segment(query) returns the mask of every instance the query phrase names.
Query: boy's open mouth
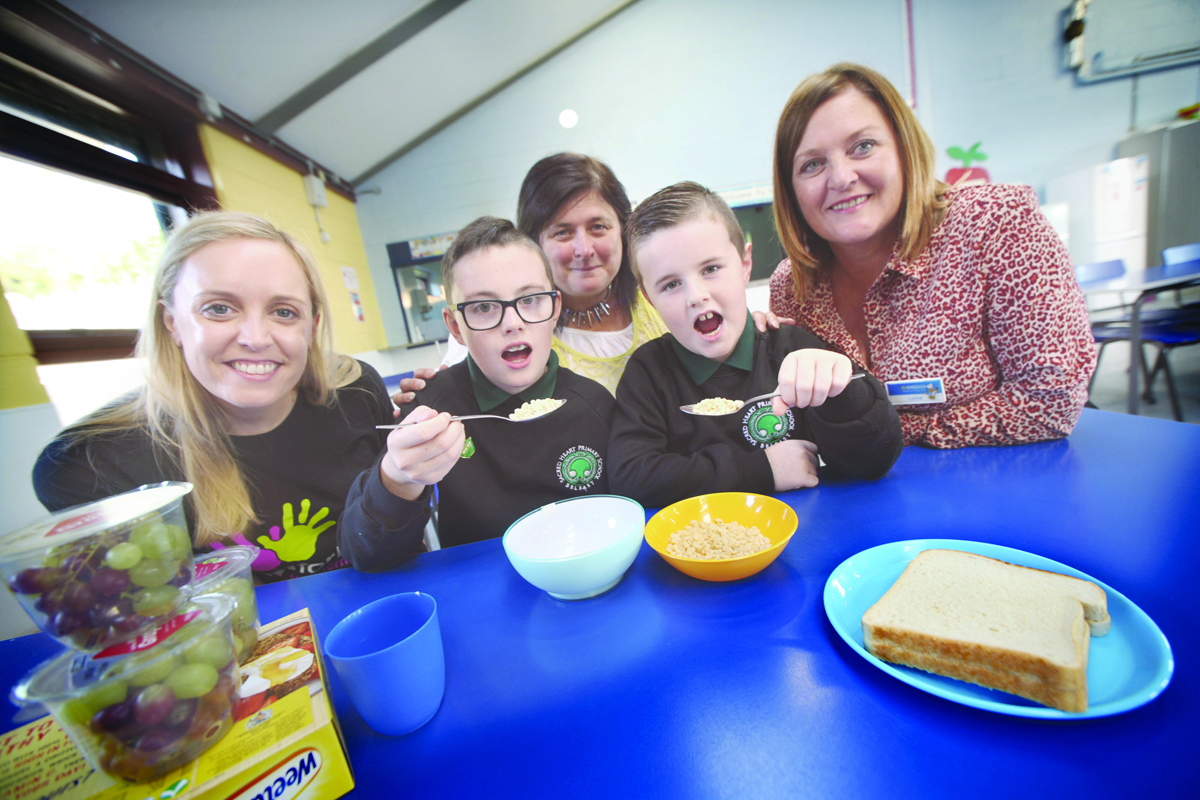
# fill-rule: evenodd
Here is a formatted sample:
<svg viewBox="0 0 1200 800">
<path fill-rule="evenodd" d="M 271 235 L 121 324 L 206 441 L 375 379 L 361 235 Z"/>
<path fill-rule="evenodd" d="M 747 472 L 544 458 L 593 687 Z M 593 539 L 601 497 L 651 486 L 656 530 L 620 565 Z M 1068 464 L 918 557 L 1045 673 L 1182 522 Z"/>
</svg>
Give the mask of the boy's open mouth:
<svg viewBox="0 0 1200 800">
<path fill-rule="evenodd" d="M 703 335 L 707 335 L 711 334 L 719 329 L 723 321 L 723 317 L 718 313 L 709 311 L 699 316 L 694 323 L 694 328 Z"/>
<path fill-rule="evenodd" d="M 518 344 L 510 347 L 502 352 L 502 358 L 507 361 L 520 361 L 528 358 L 532 353 L 531 348 L 525 344 Z"/>
</svg>

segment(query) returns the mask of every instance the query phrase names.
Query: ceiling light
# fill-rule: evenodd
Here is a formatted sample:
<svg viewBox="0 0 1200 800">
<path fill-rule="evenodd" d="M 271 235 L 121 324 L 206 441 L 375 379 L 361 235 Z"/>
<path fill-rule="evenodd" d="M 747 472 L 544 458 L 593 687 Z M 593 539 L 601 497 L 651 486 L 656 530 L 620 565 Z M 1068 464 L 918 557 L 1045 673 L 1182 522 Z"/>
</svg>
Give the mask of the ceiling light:
<svg viewBox="0 0 1200 800">
<path fill-rule="evenodd" d="M 568 129 L 575 127 L 578 122 L 578 114 L 574 111 L 570 109 L 565 109 L 560 114 L 558 119 L 561 126 Z"/>
</svg>

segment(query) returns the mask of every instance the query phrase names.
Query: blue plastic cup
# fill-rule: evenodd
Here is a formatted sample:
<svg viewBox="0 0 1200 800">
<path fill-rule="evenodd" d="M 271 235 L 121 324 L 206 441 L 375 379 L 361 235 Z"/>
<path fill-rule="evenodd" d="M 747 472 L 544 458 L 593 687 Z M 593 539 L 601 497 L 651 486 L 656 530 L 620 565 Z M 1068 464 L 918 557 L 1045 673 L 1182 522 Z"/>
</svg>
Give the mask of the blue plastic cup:
<svg viewBox="0 0 1200 800">
<path fill-rule="evenodd" d="M 407 734 L 423 726 L 437 713 L 443 697 L 445 682 L 444 654 L 435 600 L 427 594 L 414 592 L 393 595 L 368 604 L 344 618 L 325 639 L 324 650 L 363 719 L 376 732 L 390 736 Z"/>
</svg>

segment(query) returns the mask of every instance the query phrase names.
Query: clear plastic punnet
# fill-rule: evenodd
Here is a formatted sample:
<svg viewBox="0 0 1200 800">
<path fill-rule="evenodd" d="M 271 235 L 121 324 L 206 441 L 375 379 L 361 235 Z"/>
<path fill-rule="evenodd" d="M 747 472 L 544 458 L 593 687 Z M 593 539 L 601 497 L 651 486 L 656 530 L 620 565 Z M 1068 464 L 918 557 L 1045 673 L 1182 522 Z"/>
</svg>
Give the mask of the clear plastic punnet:
<svg viewBox="0 0 1200 800">
<path fill-rule="evenodd" d="M 183 509 L 183 498 L 193 487 L 188 483 L 168 482 L 149 486 L 59 512 L 0 539 L 0 574 L 38 627 L 75 650 L 94 651 L 129 638 L 172 617 L 190 596 L 194 569 L 192 547 Z"/>
<path fill-rule="evenodd" d="M 226 735 L 236 717 L 240 673 L 234 653 L 231 622 L 235 604 L 223 595 L 198 596 L 162 625 L 95 653 L 68 651 L 40 665 L 12 689 L 11 700 L 20 705 L 44 705 L 95 768 L 123 781 L 140 782 L 155 779 L 196 758 Z"/>
<path fill-rule="evenodd" d="M 196 567 L 194 589 L 195 594 L 219 593 L 229 596 L 235 604 L 232 620 L 234 644 L 239 663 L 244 663 L 252 654 L 257 643 L 260 623 L 252 575 L 252 563 L 259 553 L 258 548 L 246 546 L 231 546 L 195 557 Z"/>
</svg>

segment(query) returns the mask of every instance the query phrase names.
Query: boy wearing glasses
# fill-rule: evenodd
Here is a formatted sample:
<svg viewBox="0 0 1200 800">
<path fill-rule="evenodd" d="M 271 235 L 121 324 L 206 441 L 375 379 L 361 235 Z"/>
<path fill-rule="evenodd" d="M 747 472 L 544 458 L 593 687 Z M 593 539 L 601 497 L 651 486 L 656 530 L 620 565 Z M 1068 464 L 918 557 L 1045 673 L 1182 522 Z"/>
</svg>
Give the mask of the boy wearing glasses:
<svg viewBox="0 0 1200 800">
<path fill-rule="evenodd" d="M 442 259 L 443 285 L 449 308 L 443 312 L 450 334 L 469 349 L 468 359 L 446 370 L 415 397 L 412 410 L 401 422 L 414 424 L 392 430 L 380 462 L 360 475 L 351 488 L 338 531 L 340 551 L 358 570 L 386 570 L 424 549 L 422 541 L 434 484 L 439 486 L 438 536 L 443 547 L 498 537 L 518 518 L 546 503 L 588 493 L 608 492 L 606 453 L 614 400 L 601 385 L 559 366 L 550 344 L 562 305 L 545 256 L 535 242 L 506 220 L 484 216 L 461 230 Z M 451 421 L 451 416 L 489 414 L 506 417 L 527 402 L 547 399 L 566 402 L 545 416 L 521 422 L 490 419 Z"/>
</svg>

